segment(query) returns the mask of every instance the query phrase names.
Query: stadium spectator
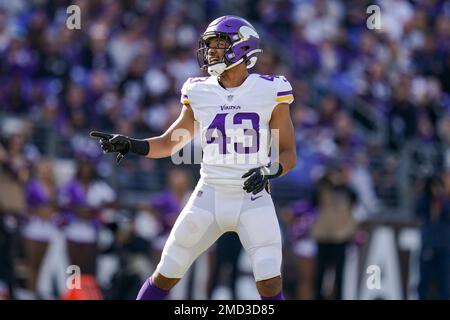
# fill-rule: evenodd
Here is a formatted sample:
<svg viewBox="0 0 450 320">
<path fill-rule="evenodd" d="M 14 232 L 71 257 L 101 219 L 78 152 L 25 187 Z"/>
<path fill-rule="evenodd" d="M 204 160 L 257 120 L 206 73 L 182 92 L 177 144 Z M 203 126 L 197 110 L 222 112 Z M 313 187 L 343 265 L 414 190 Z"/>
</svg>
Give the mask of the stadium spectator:
<svg viewBox="0 0 450 320">
<path fill-rule="evenodd" d="M 422 223 L 421 231 L 422 237 L 422 247 L 420 257 L 420 280 L 418 289 L 419 299 L 441 299 L 448 300 L 450 297 L 450 280 L 448 271 L 450 268 L 450 204 L 448 190 L 449 190 L 448 179 L 449 174 L 447 171 L 444 181 L 441 175 L 430 177 L 425 180 L 423 189 L 418 198 L 416 205 L 416 214 L 419 216 Z M 434 294 L 430 291 L 433 285 L 438 290 Z"/>
<path fill-rule="evenodd" d="M 353 216 L 353 209 L 357 201 L 357 196 L 353 189 L 349 185 L 348 177 L 341 166 L 336 166 L 330 168 L 325 174 L 317 183 L 313 198 L 313 203 L 317 211 L 317 218 L 312 227 L 312 234 L 317 243 L 317 269 L 315 291 L 315 299 L 323 299 L 328 296 L 323 290 L 325 275 L 330 268 L 334 271 L 334 277 L 332 295 L 335 299 L 342 300 L 342 295 L 344 268 L 346 257 L 346 249 L 349 242 L 353 237 L 357 227 L 357 223 Z"/>
<path fill-rule="evenodd" d="M 317 244 L 311 233 L 311 229 L 316 219 L 317 213 L 314 207 L 307 201 L 301 200 L 294 203 L 281 212 L 281 216 L 285 225 L 287 226 L 288 242 L 288 252 L 290 252 L 295 256 L 296 288 L 294 299 L 305 300 L 311 300 L 315 298 L 315 282 L 316 274 L 315 270 L 316 266 L 317 248 Z"/>
<path fill-rule="evenodd" d="M 47 272 L 42 266 L 44 260 L 55 237 L 57 237 L 56 233 L 59 233 L 56 214 L 57 214 L 56 207 L 57 202 L 56 195 L 56 186 L 53 169 L 52 162 L 47 159 L 41 159 L 36 165 L 34 174 L 25 187 L 25 191 L 27 206 L 27 211 L 26 222 L 23 228 L 24 246 L 29 275 L 28 276 L 28 289 L 39 297 L 38 286 L 38 279 L 41 272 Z"/>
<path fill-rule="evenodd" d="M 59 204 L 62 209 L 62 213 L 65 221 L 64 231 L 67 241 L 69 259 L 71 264 L 79 266 L 83 274 L 96 275 L 98 249 L 97 245 L 101 214 L 106 209 L 115 202 L 116 198 L 115 191 L 104 181 L 99 177 L 94 164 L 91 160 L 80 159 L 77 164 L 77 172 L 75 177 L 64 185 L 58 190 Z"/>
</svg>

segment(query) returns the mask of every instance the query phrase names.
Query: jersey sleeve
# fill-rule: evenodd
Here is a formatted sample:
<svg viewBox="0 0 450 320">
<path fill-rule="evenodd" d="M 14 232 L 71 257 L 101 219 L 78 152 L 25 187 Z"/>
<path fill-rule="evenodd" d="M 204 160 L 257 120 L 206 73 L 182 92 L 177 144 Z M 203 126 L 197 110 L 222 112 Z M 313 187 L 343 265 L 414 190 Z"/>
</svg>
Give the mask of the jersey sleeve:
<svg viewBox="0 0 450 320">
<path fill-rule="evenodd" d="M 188 78 L 183 85 L 181 89 L 180 102 L 184 105 L 190 105 L 189 97 L 188 92 L 188 85 L 190 81 L 190 78 Z"/>
<path fill-rule="evenodd" d="M 278 103 L 286 103 L 291 104 L 294 100 L 294 98 L 291 84 L 289 82 L 284 76 L 279 76 L 277 80 L 278 80 L 278 88 L 276 94 L 275 101 Z"/>
</svg>

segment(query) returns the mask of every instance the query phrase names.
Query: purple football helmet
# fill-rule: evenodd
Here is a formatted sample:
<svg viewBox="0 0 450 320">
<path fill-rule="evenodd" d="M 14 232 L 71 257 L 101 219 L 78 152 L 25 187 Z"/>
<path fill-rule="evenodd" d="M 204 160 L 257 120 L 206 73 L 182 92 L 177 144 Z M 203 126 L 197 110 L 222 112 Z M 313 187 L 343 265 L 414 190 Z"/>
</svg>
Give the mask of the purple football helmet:
<svg viewBox="0 0 450 320">
<path fill-rule="evenodd" d="M 201 36 L 199 42 L 199 48 L 197 52 L 197 57 L 200 68 L 206 69 L 210 75 L 218 75 L 242 62 L 246 64 L 247 70 L 256 64 L 258 54 L 262 52 L 259 46 L 259 36 L 254 27 L 249 22 L 242 18 L 237 16 L 223 16 L 216 19 L 210 23 L 206 30 Z M 226 40 L 230 44 L 225 50 L 224 56 L 222 60 L 217 62 L 211 63 L 208 62 L 208 55 L 209 43 L 212 38 L 217 38 Z"/>
</svg>

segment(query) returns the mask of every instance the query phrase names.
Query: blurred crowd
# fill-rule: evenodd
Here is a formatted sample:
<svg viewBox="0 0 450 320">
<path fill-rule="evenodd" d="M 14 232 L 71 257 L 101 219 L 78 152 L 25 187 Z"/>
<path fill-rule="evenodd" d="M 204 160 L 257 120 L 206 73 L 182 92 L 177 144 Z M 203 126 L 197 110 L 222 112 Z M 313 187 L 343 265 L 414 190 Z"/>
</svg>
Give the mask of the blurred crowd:
<svg viewBox="0 0 450 320">
<path fill-rule="evenodd" d="M 93 276 L 103 298 L 112 299 L 134 299 L 142 281 L 154 268 L 169 231 L 198 178 L 198 165 L 177 167 L 168 159 L 158 161 L 130 156 L 117 169 L 112 158 L 103 155 L 96 141 L 89 138 L 88 131 L 95 130 L 116 132 L 140 138 L 161 134 L 178 115 L 180 87 L 188 77 L 204 75 L 196 62 L 199 35 L 215 17 L 234 13 L 251 21 L 261 36 L 263 51 L 253 72 L 285 75 L 292 85 L 296 99 L 291 107 L 297 142 L 298 165 L 291 173 L 274 182 L 273 194 L 285 240 L 285 256 L 296 263 L 285 265 L 293 283 L 286 284 L 288 298 L 321 299 L 325 269 L 335 267 L 334 298 L 342 298 L 343 269 L 348 244 L 358 244 L 358 225 L 367 220 L 385 217 L 419 222 L 422 233 L 419 297 L 426 298 L 433 273 L 438 275 L 438 298 L 449 298 L 450 244 L 450 3 L 442 0 L 392 0 L 386 1 L 344 0 L 151 0 L 78 0 L 14 0 L 0 4 L 0 298 L 59 299 L 66 290 L 66 265 L 79 265 L 83 274 Z M 238 238 L 226 234 L 207 254 L 209 273 L 205 298 L 213 298 L 215 289 L 223 282 L 231 289 L 230 298 L 240 297 L 236 287 L 241 252 Z M 81 28 L 72 30 L 66 27 L 67 9 L 73 3 L 81 8 Z M 381 8 L 381 29 L 368 29 L 366 8 L 374 4 Z M 190 294 L 179 293 L 181 298 L 196 298 Z M 225 264 L 230 266 L 228 273 L 222 270 Z M 193 287 L 193 279 L 185 287 Z"/>
</svg>

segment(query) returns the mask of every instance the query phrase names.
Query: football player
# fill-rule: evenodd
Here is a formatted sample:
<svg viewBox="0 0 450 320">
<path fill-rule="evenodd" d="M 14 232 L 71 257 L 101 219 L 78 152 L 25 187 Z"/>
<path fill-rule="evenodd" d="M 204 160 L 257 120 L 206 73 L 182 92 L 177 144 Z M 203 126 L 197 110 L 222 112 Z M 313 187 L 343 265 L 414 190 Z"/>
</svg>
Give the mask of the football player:
<svg viewBox="0 0 450 320">
<path fill-rule="evenodd" d="M 293 126 L 290 118 L 289 105 L 294 99 L 291 85 L 285 77 L 254 74 L 249 74 L 247 70 L 254 66 L 261 51 L 259 35 L 253 26 L 245 19 L 235 16 L 223 16 L 211 22 L 200 38 L 197 56 L 200 67 L 208 71 L 209 77 L 189 78 L 181 88 L 182 111 L 177 119 L 162 136 L 145 139 L 134 139 L 123 135 L 91 132 L 91 136 L 99 138 L 103 151 L 118 153 L 117 163 L 128 153 L 133 153 L 151 158 L 159 158 L 172 156 L 191 140 L 198 127 L 203 151 L 201 177 L 191 197 L 177 219 L 163 250 L 160 262 L 152 275 L 144 284 L 136 299 L 163 299 L 168 296 L 170 289 L 181 279 L 195 259 L 212 245 L 223 233 L 231 231 L 237 233 L 244 248 L 250 257 L 258 291 L 262 299 L 283 299 L 281 274 L 282 248 L 280 230 L 273 202 L 269 193 L 268 184 L 270 180 L 285 174 L 296 165 L 296 151 Z M 277 160 L 272 162 L 274 150 L 270 144 L 278 137 Z M 189 132 L 178 139 L 173 138 L 176 132 L 182 130 Z"/>
</svg>

